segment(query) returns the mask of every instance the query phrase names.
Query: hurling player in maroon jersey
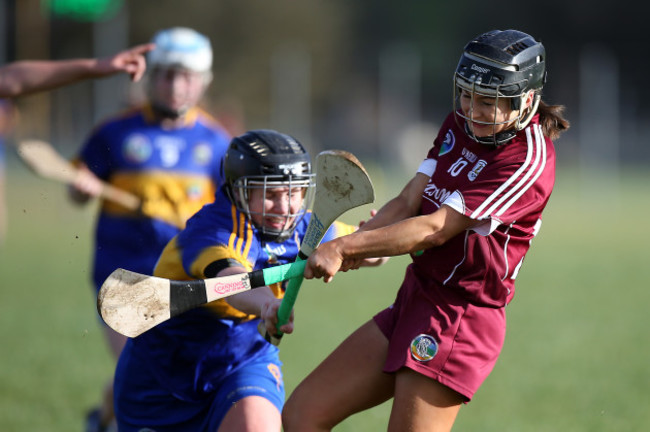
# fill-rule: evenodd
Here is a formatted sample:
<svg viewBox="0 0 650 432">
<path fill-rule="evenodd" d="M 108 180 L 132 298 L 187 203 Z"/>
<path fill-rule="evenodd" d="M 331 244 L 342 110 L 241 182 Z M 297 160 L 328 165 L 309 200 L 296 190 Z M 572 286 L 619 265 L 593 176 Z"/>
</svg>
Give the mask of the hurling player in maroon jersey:
<svg viewBox="0 0 650 432">
<path fill-rule="evenodd" d="M 411 254 L 412 259 L 394 303 L 359 328 L 295 389 L 284 408 L 283 421 L 286 432 L 329 430 L 349 416 L 394 398 L 388 427 L 389 431 L 450 431 L 461 405 L 469 401 L 496 364 L 505 336 L 505 307 L 514 296 L 514 282 L 531 242 L 541 226 L 541 215 L 553 189 L 555 170 L 555 154 L 552 142 L 570 125 L 562 116 L 563 106 L 549 106 L 540 100 L 546 77 L 546 54 L 543 45 L 527 34 L 513 30 L 487 32 L 471 40 L 464 49 L 454 75 L 455 104 L 416 174 L 403 189 L 357 232 L 321 245 L 309 258 L 304 277 L 331 280 L 336 272 L 354 269 L 361 258 Z"/>
</svg>

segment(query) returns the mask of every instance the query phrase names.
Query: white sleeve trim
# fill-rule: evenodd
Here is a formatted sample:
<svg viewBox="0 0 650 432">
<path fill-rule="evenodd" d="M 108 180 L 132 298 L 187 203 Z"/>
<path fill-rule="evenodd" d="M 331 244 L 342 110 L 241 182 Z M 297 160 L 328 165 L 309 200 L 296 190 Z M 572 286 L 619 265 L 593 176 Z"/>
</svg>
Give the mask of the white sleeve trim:
<svg viewBox="0 0 650 432">
<path fill-rule="evenodd" d="M 437 161 L 433 159 L 425 159 L 421 164 L 418 169 L 417 173 L 422 173 L 430 177 L 434 174 L 437 165 Z"/>
<path fill-rule="evenodd" d="M 455 210 L 461 214 L 465 215 L 465 210 L 464 201 L 462 195 L 458 191 L 454 191 L 450 196 L 446 198 L 442 204 L 450 207 Z"/>
<path fill-rule="evenodd" d="M 482 236 L 487 236 L 491 234 L 500 224 L 500 222 L 494 219 L 490 218 L 483 221 L 477 225 L 470 229 Z"/>
<path fill-rule="evenodd" d="M 482 236 L 488 236 L 500 225 L 500 221 L 490 217 L 481 221 L 475 226 L 471 230 Z M 458 191 L 454 191 L 442 204 L 450 207 L 461 214 L 465 214 L 465 207 L 463 197 Z"/>
</svg>

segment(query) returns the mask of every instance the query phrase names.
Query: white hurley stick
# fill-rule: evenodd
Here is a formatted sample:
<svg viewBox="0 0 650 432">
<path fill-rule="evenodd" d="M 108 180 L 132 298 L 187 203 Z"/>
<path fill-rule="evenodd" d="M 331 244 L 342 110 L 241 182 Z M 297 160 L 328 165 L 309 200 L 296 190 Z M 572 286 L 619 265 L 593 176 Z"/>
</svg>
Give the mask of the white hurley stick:
<svg viewBox="0 0 650 432">
<path fill-rule="evenodd" d="M 173 280 L 141 274 L 122 269 L 115 270 L 106 280 L 98 293 L 97 308 L 104 321 L 115 331 L 129 337 L 135 337 L 163 322 L 186 311 L 221 298 L 228 297 L 252 289 L 283 281 L 291 278 L 302 277 L 306 262 L 296 262 L 246 273 L 199 280 Z"/>
</svg>

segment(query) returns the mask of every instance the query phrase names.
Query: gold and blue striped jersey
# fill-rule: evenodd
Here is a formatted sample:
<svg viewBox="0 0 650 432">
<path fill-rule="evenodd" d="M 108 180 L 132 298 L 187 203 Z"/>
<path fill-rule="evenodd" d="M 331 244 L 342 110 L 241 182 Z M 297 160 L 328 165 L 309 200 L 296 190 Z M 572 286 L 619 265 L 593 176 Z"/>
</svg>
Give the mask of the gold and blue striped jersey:
<svg viewBox="0 0 650 432">
<path fill-rule="evenodd" d="M 205 207 L 190 220 L 186 228 L 167 245 L 160 258 L 154 273 L 157 276 L 178 280 L 201 279 L 214 276 L 206 274 L 205 269 L 214 261 L 230 260 L 250 271 L 293 262 L 298 254 L 300 242 L 305 232 L 311 216 L 310 212 L 300 221 L 291 238 L 281 243 L 271 242 L 261 242 L 259 233 L 250 220 L 231 203 L 224 190 L 220 190 L 214 203 Z M 227 305 L 226 300 L 218 300 L 207 305 L 218 317 L 241 319 L 254 319 Z M 356 227 L 336 221 L 324 236 L 323 242 L 353 232 Z M 277 298 L 282 298 L 285 289 L 278 284 L 270 287 Z"/>
<path fill-rule="evenodd" d="M 154 120 L 150 106 L 130 110 L 98 126 L 86 141 L 77 158 L 88 166 L 91 171 L 101 179 L 140 198 L 142 202 L 142 212 L 132 211 L 109 201 L 103 201 L 96 227 L 96 249 L 94 279 L 97 289 L 113 270 L 119 267 L 145 274 L 151 274 L 156 261 L 162 250 L 172 237 L 178 233 L 187 219 L 204 205 L 213 201 L 216 189 L 222 184 L 220 165 L 230 140 L 229 134 L 208 114 L 197 108 L 188 112 L 184 126 L 172 129 L 164 128 Z"/>
<path fill-rule="evenodd" d="M 258 333 L 256 323 L 259 318 L 244 313 L 230 306 L 222 299 L 184 313 L 161 324 L 132 340 L 132 354 L 146 359 L 151 371 L 175 394 L 187 400 L 200 399 L 198 395 L 208 387 L 216 385 L 219 379 L 261 353 L 277 350 Z M 233 260 L 249 271 L 295 261 L 301 240 L 305 232 L 312 213 L 307 213 L 298 225 L 293 236 L 282 243 L 262 242 L 260 232 L 232 205 L 223 188 L 218 191 L 215 202 L 204 207 L 188 221 L 186 228 L 167 245 L 158 262 L 154 275 L 176 280 L 206 278 L 205 270 L 213 262 L 224 259 Z M 357 228 L 336 221 L 325 235 L 323 242 L 352 232 Z M 284 287 L 279 284 L 271 288 L 278 298 L 282 296 Z"/>
</svg>

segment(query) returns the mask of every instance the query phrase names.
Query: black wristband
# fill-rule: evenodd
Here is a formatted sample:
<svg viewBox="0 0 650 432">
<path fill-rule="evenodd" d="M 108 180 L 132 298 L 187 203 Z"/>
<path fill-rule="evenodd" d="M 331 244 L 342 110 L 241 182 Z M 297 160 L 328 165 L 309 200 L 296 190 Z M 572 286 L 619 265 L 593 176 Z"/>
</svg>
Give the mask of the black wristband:
<svg viewBox="0 0 650 432">
<path fill-rule="evenodd" d="M 204 270 L 204 278 L 212 278 L 216 277 L 220 272 L 226 268 L 231 267 L 243 267 L 243 265 L 238 261 L 234 259 L 230 258 L 226 258 L 210 263 Z"/>
</svg>

